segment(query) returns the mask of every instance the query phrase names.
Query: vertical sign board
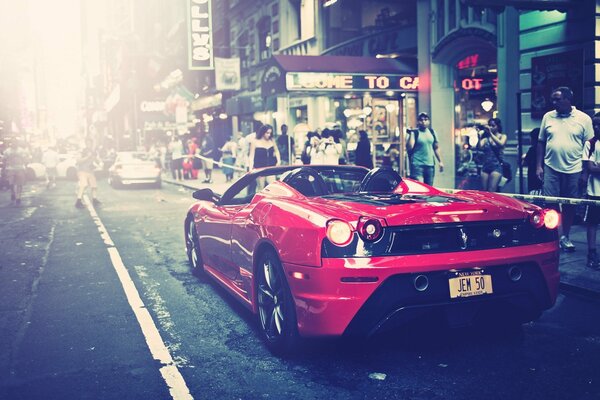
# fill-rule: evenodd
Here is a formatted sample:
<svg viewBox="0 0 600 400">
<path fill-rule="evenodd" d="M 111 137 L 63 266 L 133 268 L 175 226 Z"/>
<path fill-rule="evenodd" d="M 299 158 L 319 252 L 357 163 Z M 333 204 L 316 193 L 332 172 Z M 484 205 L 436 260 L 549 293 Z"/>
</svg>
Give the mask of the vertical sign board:
<svg viewBox="0 0 600 400">
<path fill-rule="evenodd" d="M 212 27 L 211 0 L 188 0 L 188 66 L 190 70 L 208 70 L 213 69 L 213 48 Z"/>
<path fill-rule="evenodd" d="M 578 109 L 583 109 L 583 70 L 584 58 L 582 49 L 567 52 L 532 58 L 531 65 L 531 88 L 532 92 L 531 101 L 531 117 L 537 119 L 541 119 L 545 113 L 553 109 L 550 99 L 553 90 L 561 86 L 567 86 L 572 90 L 574 95 L 573 103 Z"/>
</svg>

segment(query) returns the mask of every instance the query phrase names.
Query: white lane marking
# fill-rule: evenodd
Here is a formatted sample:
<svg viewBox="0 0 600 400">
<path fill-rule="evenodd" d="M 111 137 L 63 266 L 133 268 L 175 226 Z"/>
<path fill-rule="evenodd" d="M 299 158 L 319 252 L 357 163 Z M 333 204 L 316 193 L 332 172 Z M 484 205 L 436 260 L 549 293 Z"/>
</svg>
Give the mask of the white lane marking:
<svg viewBox="0 0 600 400">
<path fill-rule="evenodd" d="M 105 243 L 114 268 L 118 276 L 130 305 L 137 319 L 148 346 L 155 360 L 158 360 L 163 365 L 159 370 L 168 387 L 172 398 L 176 400 L 193 399 L 185 382 L 166 346 L 151 316 L 143 302 L 121 258 L 119 253 L 102 222 L 90 202 L 88 197 L 84 195 L 84 200 L 87 208 L 93 219 Z"/>
</svg>

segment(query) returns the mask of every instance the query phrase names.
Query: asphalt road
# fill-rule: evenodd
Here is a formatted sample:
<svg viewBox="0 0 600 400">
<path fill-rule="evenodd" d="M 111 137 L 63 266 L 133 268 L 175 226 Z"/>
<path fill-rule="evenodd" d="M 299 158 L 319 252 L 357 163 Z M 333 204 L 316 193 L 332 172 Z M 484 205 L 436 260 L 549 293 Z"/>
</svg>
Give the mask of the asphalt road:
<svg viewBox="0 0 600 400">
<path fill-rule="evenodd" d="M 600 392 L 600 327 L 598 300 L 561 294 L 555 307 L 517 332 L 467 328 L 421 327 L 365 341 L 328 340 L 307 342 L 299 356 L 289 359 L 274 358 L 259 340 L 254 317 L 213 283 L 197 279 L 190 273 L 185 256 L 182 225 L 186 210 L 192 200 L 190 191 L 166 184 L 162 189 L 114 190 L 101 181 L 99 198 L 103 201 L 95 220 L 89 211 L 74 208 L 75 183 L 62 181 L 55 189 L 45 189 L 41 183 L 28 184 L 22 206 L 10 205 L 9 192 L 0 191 L 0 399 L 167 399 L 171 398 L 224 399 L 597 399 Z M 137 307 L 114 264 L 116 251 L 143 304 Z M 165 358 L 173 360 L 169 373 L 165 373 Z M 147 310 L 153 321 L 138 321 Z M 156 340 L 149 325 L 153 325 L 161 340 Z M 166 354 L 156 356 L 162 342 Z M 101 236 L 99 228 L 105 227 L 107 235 Z M 175 381 L 175 389 L 167 387 Z"/>
</svg>

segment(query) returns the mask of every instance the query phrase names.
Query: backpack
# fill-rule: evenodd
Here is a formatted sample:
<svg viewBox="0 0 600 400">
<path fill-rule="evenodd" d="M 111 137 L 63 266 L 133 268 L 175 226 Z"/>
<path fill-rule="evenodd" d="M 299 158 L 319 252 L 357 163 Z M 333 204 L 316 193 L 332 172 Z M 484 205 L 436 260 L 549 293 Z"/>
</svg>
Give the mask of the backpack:
<svg viewBox="0 0 600 400">
<path fill-rule="evenodd" d="M 413 133 L 415 137 L 415 144 L 412 149 L 409 150 L 407 147 L 407 153 L 410 157 L 415 152 L 417 141 L 418 143 L 419 129 L 413 129 L 408 131 L 414 132 Z M 437 138 L 434 130 L 430 128 L 427 128 L 433 136 L 434 142 L 435 143 L 437 142 Z M 408 145 L 408 140 L 407 143 Z"/>
</svg>

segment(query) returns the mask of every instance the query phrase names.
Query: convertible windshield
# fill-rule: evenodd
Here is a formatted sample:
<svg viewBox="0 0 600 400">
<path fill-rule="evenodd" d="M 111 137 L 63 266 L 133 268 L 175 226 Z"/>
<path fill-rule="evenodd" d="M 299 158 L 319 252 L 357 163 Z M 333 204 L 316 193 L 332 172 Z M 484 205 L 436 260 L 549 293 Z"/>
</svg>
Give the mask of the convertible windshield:
<svg viewBox="0 0 600 400">
<path fill-rule="evenodd" d="M 309 166 L 295 166 L 267 168 L 245 176 L 241 178 L 226 191 L 221 200 L 221 204 L 246 204 L 252 201 L 253 197 L 271 182 L 278 180 L 285 182 L 308 197 L 320 195 L 357 192 L 362 181 L 369 171 L 361 167 L 347 166 L 323 166 L 311 165 Z"/>
</svg>

